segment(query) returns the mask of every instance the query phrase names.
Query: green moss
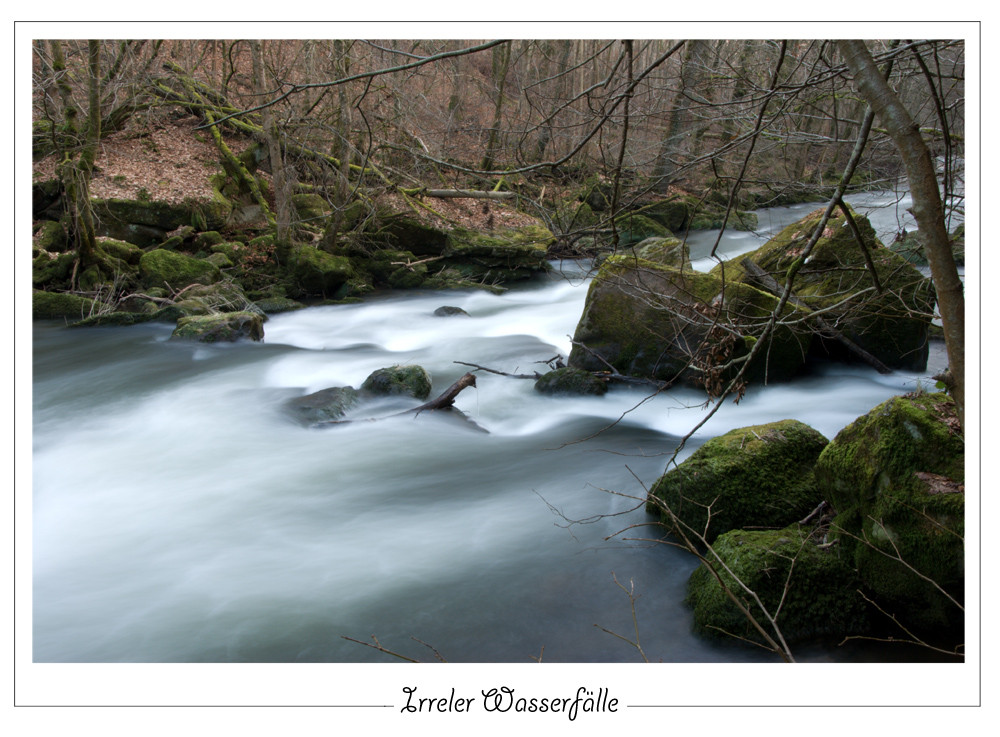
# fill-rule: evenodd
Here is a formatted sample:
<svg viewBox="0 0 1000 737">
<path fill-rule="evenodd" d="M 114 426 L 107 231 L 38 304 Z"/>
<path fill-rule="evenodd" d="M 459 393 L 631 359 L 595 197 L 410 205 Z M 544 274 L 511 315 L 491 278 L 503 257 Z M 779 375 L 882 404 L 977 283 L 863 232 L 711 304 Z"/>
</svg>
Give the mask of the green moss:
<svg viewBox="0 0 1000 737">
<path fill-rule="evenodd" d="M 75 295 L 37 290 L 32 292 L 32 315 L 34 319 L 63 319 L 80 320 L 89 315 L 96 308 L 93 300 Z"/>
<path fill-rule="evenodd" d="M 959 489 L 964 480 L 964 442 L 957 428 L 953 401 L 946 394 L 921 394 L 890 399 L 842 430 L 820 456 L 815 473 L 822 492 L 838 512 L 832 527 L 842 547 L 851 555 L 866 586 L 885 606 L 898 612 L 904 625 L 923 630 L 959 626 L 962 612 L 925 579 L 930 578 L 961 602 L 964 590 L 964 493 Z M 911 566 L 924 576 L 914 575 Z M 900 556 L 907 565 L 894 560 Z"/>
<path fill-rule="evenodd" d="M 720 536 L 713 545 L 714 550 L 733 574 L 758 596 L 769 613 L 777 618 L 777 624 L 786 642 L 793 643 L 820 638 L 837 638 L 867 632 L 869 624 L 865 603 L 857 592 L 858 582 L 850 566 L 841 559 L 837 548 L 819 549 L 807 530 L 795 524 L 777 531 L 732 531 Z M 763 638 L 727 594 L 717 578 L 703 565 L 694 571 L 689 580 L 687 602 L 693 607 L 696 630 L 701 634 L 719 637 L 738 637 L 763 644 Z M 719 577 L 773 638 L 774 632 L 758 606 L 729 573 L 719 566 Z"/>
<path fill-rule="evenodd" d="M 830 219 L 808 258 L 803 257 L 803 251 L 822 216 L 822 210 L 818 210 L 787 227 L 759 249 L 745 256 L 783 283 L 790 272 L 795 274 L 794 293 L 813 309 L 831 309 L 824 319 L 836 324 L 841 332 L 891 368 L 922 371 L 927 361 L 927 334 L 935 298 L 931 281 L 879 242 L 868 220 L 855 213 L 854 217 L 882 288 L 882 293 L 877 295 L 875 281 L 868 270 L 864 256 L 843 213 L 839 211 Z M 728 262 L 725 267 L 728 278 L 744 278 L 742 266 Z M 829 350 L 838 350 L 837 344 L 829 343 Z M 847 298 L 853 294 L 859 296 L 853 300 Z"/>
<path fill-rule="evenodd" d="M 32 282 L 34 287 L 63 287 L 67 286 L 72 273 L 73 265 L 76 260 L 76 254 L 72 252 L 60 254 L 54 258 L 50 257 L 47 253 L 43 253 L 33 259 L 32 264 Z"/>
<path fill-rule="evenodd" d="M 125 241 L 109 238 L 100 238 L 98 241 L 98 247 L 107 254 L 115 257 L 130 265 L 138 266 L 143 253 L 142 249 L 136 245 Z"/>
<path fill-rule="evenodd" d="M 671 517 L 661 509 L 661 502 L 685 525 L 700 532 L 707 529 L 705 536 L 709 543 L 719 535 L 732 529 L 748 527 L 782 527 L 805 516 L 821 499 L 813 474 L 813 466 L 828 441 L 820 433 L 796 420 L 784 420 L 773 423 L 736 429 L 709 440 L 685 461 L 662 476 L 651 489 L 652 498 L 647 504 L 647 511 L 661 515 L 665 523 L 672 525 Z"/>
<path fill-rule="evenodd" d="M 70 246 L 67 236 L 66 231 L 61 222 L 48 220 L 42 222 L 35 237 L 35 241 L 38 246 L 45 251 L 56 252 L 64 251 Z"/>
<path fill-rule="evenodd" d="M 431 380 L 429 375 L 423 367 L 416 365 L 404 365 L 379 369 L 368 376 L 361 387 L 362 391 L 370 394 L 382 396 L 387 395 L 406 395 L 421 399 L 427 398 L 431 390 Z"/>
<path fill-rule="evenodd" d="M 292 274 L 298 286 L 308 294 L 338 298 L 337 293 L 356 275 L 349 259 L 344 256 L 335 256 L 311 246 L 300 246 L 293 253 Z"/>
<path fill-rule="evenodd" d="M 255 341 L 262 341 L 264 335 L 263 326 L 264 316 L 256 312 L 233 312 L 229 313 L 186 317 L 179 319 L 171 337 L 175 338 L 209 343 L 222 342 L 232 342 L 245 337 Z"/>
<path fill-rule="evenodd" d="M 155 286 L 178 290 L 193 283 L 208 284 L 214 283 L 222 277 L 217 266 L 209 262 L 179 253 L 160 249 L 155 249 L 142 255 L 139 264 L 140 277 L 146 286 Z"/>
</svg>

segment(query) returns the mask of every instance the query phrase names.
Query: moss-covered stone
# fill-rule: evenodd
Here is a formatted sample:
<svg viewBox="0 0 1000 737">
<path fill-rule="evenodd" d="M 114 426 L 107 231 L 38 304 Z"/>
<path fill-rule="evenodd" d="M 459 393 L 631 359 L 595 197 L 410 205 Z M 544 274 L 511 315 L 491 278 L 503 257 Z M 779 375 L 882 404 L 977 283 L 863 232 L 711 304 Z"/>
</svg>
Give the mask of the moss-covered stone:
<svg viewBox="0 0 1000 737">
<path fill-rule="evenodd" d="M 431 390 L 431 379 L 427 371 L 419 365 L 402 365 L 379 369 L 374 372 L 367 377 L 361 388 L 362 392 L 377 396 L 406 395 L 421 399 L 427 398 Z"/>
<path fill-rule="evenodd" d="M 255 341 L 263 341 L 264 333 L 263 326 L 264 316 L 257 312 L 232 312 L 226 313 L 184 317 L 178 320 L 176 329 L 172 333 L 172 338 L 191 340 L 208 343 L 225 342 L 233 342 L 245 337 Z"/>
<path fill-rule="evenodd" d="M 33 319 L 59 319 L 80 320 L 90 315 L 96 307 L 94 300 L 76 295 L 38 290 L 33 290 L 32 297 L 32 313 Z"/>
<path fill-rule="evenodd" d="M 32 260 L 32 282 L 35 287 L 47 287 L 51 288 L 68 286 L 76 256 L 74 252 L 61 253 L 56 255 L 43 252 Z"/>
<path fill-rule="evenodd" d="M 922 631 L 959 627 L 963 612 L 937 590 L 938 585 L 961 603 L 964 591 L 964 441 L 958 427 L 953 401 L 946 395 L 934 393 L 892 398 L 843 429 L 822 453 L 815 469 L 821 492 L 838 513 L 830 529 L 858 568 L 859 575 L 880 605 L 897 614 L 902 625 Z"/>
<path fill-rule="evenodd" d="M 761 335 L 771 311 L 777 307 L 777 299 L 746 284 L 725 284 L 719 276 L 674 268 L 625 255 L 607 258 L 589 288 L 583 314 L 578 324 L 568 365 L 590 371 L 606 370 L 609 363 L 621 373 L 671 382 L 682 381 L 714 390 L 738 369 L 732 361 L 748 354 L 754 338 Z M 768 350 L 761 350 L 747 377 L 751 380 L 782 380 L 792 377 L 804 363 L 810 336 L 781 327 L 772 334 Z M 787 304 L 783 317 L 795 309 Z"/>
<path fill-rule="evenodd" d="M 734 530 L 720 536 L 712 546 L 715 552 L 738 579 L 757 595 L 770 614 L 777 617 L 777 624 L 786 642 L 793 643 L 821 638 L 839 638 L 868 631 L 869 623 L 865 602 L 857 592 L 858 581 L 850 566 L 842 560 L 836 546 L 821 550 L 807 530 L 794 524 L 778 531 L 750 531 Z M 737 637 L 763 644 L 764 640 L 728 595 L 716 576 L 703 565 L 694 571 L 689 579 L 687 601 L 693 608 L 695 627 L 699 633 L 716 637 Z M 774 632 L 757 604 L 725 569 L 718 565 L 718 573 L 725 585 L 743 604 L 773 638 Z"/>
<path fill-rule="evenodd" d="M 624 213 L 614 218 L 614 224 L 619 233 L 619 246 L 629 246 L 650 238 L 664 238 L 671 237 L 672 233 L 664 226 L 651 218 L 633 211 Z"/>
<path fill-rule="evenodd" d="M 223 226 L 233 207 L 224 197 L 220 196 L 206 199 L 188 199 L 178 204 L 151 199 L 116 199 L 94 200 L 94 212 L 102 219 L 125 224 L 141 225 L 156 228 L 165 232 L 186 225 L 194 226 L 200 230 L 217 230 Z"/>
<path fill-rule="evenodd" d="M 213 284 L 221 279 L 221 273 L 215 264 L 180 253 L 159 249 L 155 249 L 144 254 L 139 261 L 139 272 L 142 282 L 147 286 L 155 286 L 178 290 L 192 284 Z"/>
<path fill-rule="evenodd" d="M 225 242 L 225 237 L 217 231 L 212 230 L 199 233 L 194 237 L 194 247 L 200 250 L 211 249 L 212 246 Z"/>
<path fill-rule="evenodd" d="M 689 204 L 682 198 L 674 197 L 661 200 L 639 208 L 635 212 L 651 219 L 668 229 L 672 233 L 681 232 L 687 223 L 689 212 Z"/>
<path fill-rule="evenodd" d="M 70 246 L 67 234 L 63 225 L 60 221 L 47 220 L 42 221 L 35 235 L 34 240 L 35 244 L 43 250 L 51 252 L 59 252 L 66 251 Z"/>
<path fill-rule="evenodd" d="M 273 314 L 301 309 L 305 307 L 303 304 L 287 297 L 270 297 L 254 300 L 254 305 L 266 314 Z"/>
<path fill-rule="evenodd" d="M 143 252 L 138 246 L 125 241 L 109 238 L 98 238 L 98 247 L 107 254 L 115 257 L 130 265 L 137 266 L 139 265 Z"/>
<path fill-rule="evenodd" d="M 822 499 L 813 475 L 813 467 L 828 441 L 821 433 L 796 420 L 783 421 L 736 429 L 708 441 L 680 465 L 664 474 L 653 486 L 646 510 L 660 516 L 667 525 L 673 524 L 669 514 L 661 508 L 665 505 L 682 524 L 704 534 L 709 542 L 729 530 L 750 527 L 783 527 L 805 516 Z"/>
<path fill-rule="evenodd" d="M 563 367 L 546 373 L 534 383 L 534 389 L 542 394 L 555 395 L 603 395 L 608 391 L 607 383 L 589 372 L 577 368 Z"/>
<path fill-rule="evenodd" d="M 308 294 L 327 297 L 338 298 L 346 295 L 340 292 L 356 274 L 349 259 L 344 256 L 335 256 L 311 246 L 300 246 L 293 252 L 292 274 L 297 284 Z"/>
<path fill-rule="evenodd" d="M 289 400 L 285 406 L 289 415 L 299 422 L 305 425 L 310 425 L 337 420 L 343 417 L 359 400 L 359 392 L 352 387 L 332 387 L 310 394 Z"/>
<path fill-rule="evenodd" d="M 673 236 L 666 237 L 652 237 L 637 243 L 634 247 L 635 254 L 639 258 L 661 264 L 678 268 L 690 267 L 690 254 L 688 244 Z"/>
<path fill-rule="evenodd" d="M 787 227 L 758 250 L 746 256 L 783 285 L 789 273 L 795 273 L 794 294 L 814 309 L 829 309 L 823 316 L 850 339 L 891 368 L 921 371 L 926 365 L 928 350 L 927 336 L 935 299 L 931 281 L 879 242 L 867 218 L 853 214 L 884 291 L 879 295 L 862 252 L 843 213 L 839 211 L 829 221 L 807 260 L 803 261 L 801 254 L 822 216 L 822 210 L 818 210 Z M 834 341 L 816 341 L 816 345 L 836 357 L 851 358 L 845 349 Z M 746 279 L 740 262 L 725 263 L 727 279 Z M 722 264 L 712 271 L 719 273 Z"/>
<path fill-rule="evenodd" d="M 330 206 L 322 196 L 312 193 L 306 193 L 302 194 L 296 194 L 291 197 L 291 203 L 300 221 L 319 221 L 330 210 Z"/>
</svg>

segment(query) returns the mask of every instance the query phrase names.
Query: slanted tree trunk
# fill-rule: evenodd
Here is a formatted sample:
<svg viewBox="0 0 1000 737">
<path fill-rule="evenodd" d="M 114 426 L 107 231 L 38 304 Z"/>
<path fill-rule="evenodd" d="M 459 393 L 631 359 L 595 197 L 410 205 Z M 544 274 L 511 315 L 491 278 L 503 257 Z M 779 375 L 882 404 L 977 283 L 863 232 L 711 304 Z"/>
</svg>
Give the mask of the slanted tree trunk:
<svg viewBox="0 0 1000 737">
<path fill-rule="evenodd" d="M 866 44 L 859 40 L 843 40 L 838 43 L 859 92 L 871 106 L 892 139 L 905 165 L 913 206 L 912 211 L 917 221 L 936 291 L 953 382 L 952 395 L 956 403 L 959 420 L 964 428 L 964 377 L 965 373 L 964 328 L 964 287 L 959 276 L 945 222 L 943 205 L 934 164 L 917 125 L 903 103 L 882 76 Z"/>
</svg>

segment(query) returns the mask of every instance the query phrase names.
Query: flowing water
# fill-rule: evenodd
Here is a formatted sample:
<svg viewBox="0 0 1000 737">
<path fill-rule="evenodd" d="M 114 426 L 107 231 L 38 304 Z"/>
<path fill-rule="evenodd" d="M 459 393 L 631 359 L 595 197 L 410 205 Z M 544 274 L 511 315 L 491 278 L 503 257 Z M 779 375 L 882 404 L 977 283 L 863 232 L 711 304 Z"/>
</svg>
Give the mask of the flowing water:
<svg viewBox="0 0 1000 737">
<path fill-rule="evenodd" d="M 587 283 L 576 264 L 559 264 L 552 275 L 498 296 L 483 292 L 395 293 L 354 305 L 315 307 L 270 318 L 263 344 L 202 345 L 170 340 L 170 324 L 74 330 L 50 323 L 34 324 L 33 443 L 33 659 L 42 662 L 303 662 L 384 662 L 392 658 L 347 639 L 370 640 L 413 658 L 459 662 L 573 662 L 638 661 L 638 651 L 607 631 L 634 638 L 628 589 L 634 589 L 642 648 L 650 659 L 671 662 L 753 661 L 774 659 L 762 651 L 697 639 L 683 597 L 693 557 L 660 541 L 640 503 L 645 489 L 663 472 L 667 455 L 706 412 L 696 391 L 675 389 L 651 398 L 641 389 L 615 388 L 602 398 L 548 398 L 533 391 L 533 382 L 485 372 L 455 402 L 462 413 L 436 412 L 389 417 L 416 402 L 382 400 L 353 409 L 350 422 L 321 430 L 297 426 L 281 411 L 284 400 L 332 386 L 359 386 L 375 368 L 416 362 L 432 373 L 434 397 L 469 369 L 461 361 L 512 373 L 532 373 L 557 353 L 565 356 L 584 303 Z M 787 384 L 751 389 L 738 406 L 729 401 L 686 446 L 682 458 L 711 436 L 736 427 L 795 417 L 830 437 L 889 396 L 907 392 L 944 366 L 942 351 L 934 347 L 926 372 L 882 376 L 865 367 L 829 365 Z M 814 648 L 798 655 L 808 660 L 847 660 L 892 657 L 869 649 Z M 762 225 L 775 229 L 815 205 L 761 212 Z M 737 254 L 762 237 L 736 233 L 725 236 L 722 252 Z M 470 316 L 435 317 L 433 311 L 444 304 L 462 307 Z"/>
</svg>

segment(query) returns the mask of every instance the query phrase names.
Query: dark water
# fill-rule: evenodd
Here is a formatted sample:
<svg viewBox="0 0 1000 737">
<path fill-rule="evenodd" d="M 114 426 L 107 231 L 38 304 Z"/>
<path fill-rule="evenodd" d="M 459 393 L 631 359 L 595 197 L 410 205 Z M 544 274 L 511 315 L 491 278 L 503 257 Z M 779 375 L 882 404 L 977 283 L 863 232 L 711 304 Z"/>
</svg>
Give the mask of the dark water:
<svg viewBox="0 0 1000 737">
<path fill-rule="evenodd" d="M 459 360 L 513 373 L 533 371 L 558 352 L 565 356 L 587 292 L 584 280 L 556 276 L 497 297 L 480 292 L 398 294 L 357 305 L 319 307 L 273 317 L 265 326 L 264 344 L 198 345 L 170 341 L 167 324 L 78 330 L 40 322 L 34 326 L 33 462 L 34 604 L 33 655 L 35 662 L 386 662 L 387 656 L 343 638 L 377 638 L 385 647 L 422 661 L 435 659 L 425 642 L 451 662 L 546 662 L 637 662 L 638 652 L 606 629 L 634 639 L 630 599 L 614 581 L 634 590 L 642 645 L 648 659 L 670 662 L 732 662 L 773 660 L 766 652 L 696 639 L 682 598 L 694 559 L 659 540 L 639 502 L 663 469 L 666 455 L 705 412 L 700 395 L 681 389 L 648 399 L 642 390 L 617 389 L 600 398 L 551 399 L 533 392 L 532 382 L 483 373 L 456 405 L 487 434 L 449 413 L 429 413 L 309 430 L 290 423 L 279 410 L 284 399 L 332 386 L 359 385 L 373 369 L 416 362 L 430 370 L 436 396 L 468 369 Z M 829 437 L 887 397 L 912 390 L 944 363 L 938 350 L 925 373 L 882 376 L 865 368 L 834 366 L 793 383 L 752 390 L 738 406 L 727 403 L 684 451 L 733 427 L 796 417 Z M 807 661 L 878 659 L 875 651 L 832 648 L 800 653 Z M 406 403 L 385 402 L 356 411 L 355 419 L 392 414 Z M 432 311 L 443 304 L 462 306 L 472 317 L 435 318 Z"/>
</svg>

